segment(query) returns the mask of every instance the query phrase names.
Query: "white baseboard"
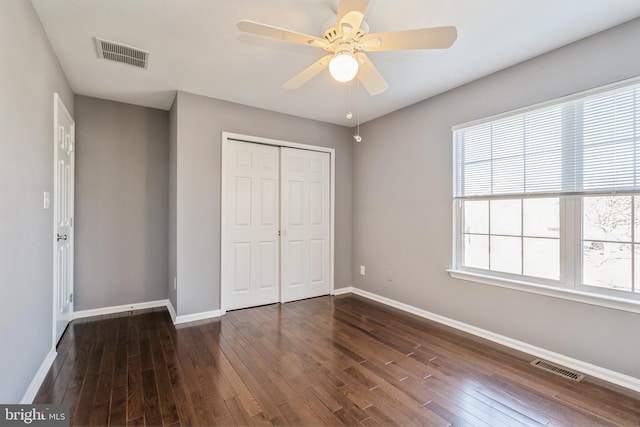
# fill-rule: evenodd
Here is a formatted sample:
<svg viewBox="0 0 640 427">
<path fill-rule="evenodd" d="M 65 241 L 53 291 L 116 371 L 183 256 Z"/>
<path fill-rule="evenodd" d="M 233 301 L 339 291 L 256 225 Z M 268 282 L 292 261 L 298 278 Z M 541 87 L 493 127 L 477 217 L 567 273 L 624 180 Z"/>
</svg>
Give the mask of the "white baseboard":
<svg viewBox="0 0 640 427">
<path fill-rule="evenodd" d="M 175 309 L 170 299 L 168 300 L 167 301 L 167 308 L 171 317 L 172 321 L 175 325 L 176 322 L 176 319 L 177 317 Z"/>
<path fill-rule="evenodd" d="M 56 350 L 54 345 L 49 351 L 29 386 L 25 392 L 19 404 L 31 404 L 33 401 L 43 381 L 54 361 L 57 355 Z"/>
<path fill-rule="evenodd" d="M 404 311 L 454 328 L 488 340 L 538 357 L 576 370 L 587 375 L 636 391 L 640 393 L 640 379 L 592 364 L 517 340 L 486 330 L 452 319 L 406 304 L 360 289 L 352 287 L 351 292 L 355 294 Z"/>
<path fill-rule="evenodd" d="M 77 311 L 73 313 L 73 320 L 77 319 L 102 315 L 119 313 L 131 311 L 151 308 L 164 307 L 168 305 L 169 300 L 161 300 L 139 303 L 128 304 L 87 310 Z"/>
<path fill-rule="evenodd" d="M 332 292 L 332 295 L 336 296 L 350 293 L 353 293 L 353 287 L 351 286 L 347 286 L 349 287 L 344 287 L 336 289 L 335 288 Z"/>
<path fill-rule="evenodd" d="M 220 310 L 215 310 L 184 315 L 177 315 L 175 309 L 169 299 L 161 300 L 139 303 L 130 304 L 78 311 L 73 314 L 73 320 L 77 319 L 102 315 L 119 313 L 150 308 L 167 307 L 172 320 L 175 325 L 190 322 L 212 318 L 220 317 L 224 313 Z"/>
<path fill-rule="evenodd" d="M 221 310 L 214 310 L 210 311 L 190 314 L 186 315 L 179 315 L 175 318 L 174 323 L 175 325 L 202 320 L 213 318 L 220 317 L 222 314 Z"/>
</svg>

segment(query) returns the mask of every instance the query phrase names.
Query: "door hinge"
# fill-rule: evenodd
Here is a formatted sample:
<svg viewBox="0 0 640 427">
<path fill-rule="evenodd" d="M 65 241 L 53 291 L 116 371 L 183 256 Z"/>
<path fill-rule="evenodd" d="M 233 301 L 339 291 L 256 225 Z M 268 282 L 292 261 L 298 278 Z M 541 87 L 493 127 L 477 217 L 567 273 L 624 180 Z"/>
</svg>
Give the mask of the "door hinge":
<svg viewBox="0 0 640 427">
<path fill-rule="evenodd" d="M 278 237 L 282 236 L 281 235 L 281 231 L 279 229 L 278 233 Z"/>
<path fill-rule="evenodd" d="M 73 227 L 74 219 L 72 216 L 70 219 L 70 227 Z"/>
<path fill-rule="evenodd" d="M 73 293 L 69 294 L 69 303 L 73 303 L 73 294 L 71 294 Z"/>
</svg>

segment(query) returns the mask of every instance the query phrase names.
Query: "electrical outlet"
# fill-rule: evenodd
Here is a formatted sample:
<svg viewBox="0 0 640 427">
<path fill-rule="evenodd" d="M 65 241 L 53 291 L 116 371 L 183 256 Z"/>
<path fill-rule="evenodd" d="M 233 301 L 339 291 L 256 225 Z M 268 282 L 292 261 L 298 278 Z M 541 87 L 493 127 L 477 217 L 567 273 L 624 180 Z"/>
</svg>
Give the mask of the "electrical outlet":
<svg viewBox="0 0 640 427">
<path fill-rule="evenodd" d="M 363 275 L 364 277 L 365 273 L 365 267 L 366 266 L 362 265 L 360 267 L 360 275 Z"/>
<path fill-rule="evenodd" d="M 387 270 L 386 277 L 387 277 L 387 281 L 392 282 L 393 280 L 393 271 L 391 270 Z"/>
<path fill-rule="evenodd" d="M 173 279 L 173 284 L 174 290 L 177 290 L 177 279 L 175 276 Z"/>
</svg>

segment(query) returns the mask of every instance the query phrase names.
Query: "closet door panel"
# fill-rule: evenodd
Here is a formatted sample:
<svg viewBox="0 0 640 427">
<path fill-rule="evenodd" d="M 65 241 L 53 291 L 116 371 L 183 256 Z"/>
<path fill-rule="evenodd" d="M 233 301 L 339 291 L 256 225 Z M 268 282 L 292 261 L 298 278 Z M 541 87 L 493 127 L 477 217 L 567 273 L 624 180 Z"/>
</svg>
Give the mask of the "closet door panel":
<svg viewBox="0 0 640 427">
<path fill-rule="evenodd" d="M 285 302 L 329 294 L 330 290 L 329 272 L 330 268 L 330 155 L 326 153 L 282 147 L 281 152 L 281 225 L 282 230 L 281 273 L 281 301 Z"/>
<path fill-rule="evenodd" d="M 279 147 L 230 140 L 226 142 L 223 169 L 224 178 L 223 183 L 222 224 L 223 229 L 221 247 L 221 284 L 224 308 L 228 310 L 267 304 L 279 301 L 280 241 L 278 234 L 280 224 L 279 177 Z"/>
</svg>

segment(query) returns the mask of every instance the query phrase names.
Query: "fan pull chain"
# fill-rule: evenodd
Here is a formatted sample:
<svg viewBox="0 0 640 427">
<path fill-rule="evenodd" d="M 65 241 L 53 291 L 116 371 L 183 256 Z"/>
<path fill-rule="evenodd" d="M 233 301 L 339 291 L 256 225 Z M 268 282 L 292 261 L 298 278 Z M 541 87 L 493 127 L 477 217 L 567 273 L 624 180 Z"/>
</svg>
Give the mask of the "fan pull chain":
<svg viewBox="0 0 640 427">
<path fill-rule="evenodd" d="M 350 83 L 347 85 L 348 91 L 348 98 L 347 107 L 348 111 L 346 115 L 347 120 L 351 120 L 353 116 L 353 114 L 351 111 L 351 91 L 352 83 Z"/>
<path fill-rule="evenodd" d="M 360 86 L 359 82 L 356 81 L 357 88 L 356 99 L 356 103 L 357 125 L 357 132 L 355 136 L 354 134 L 354 139 L 357 143 L 362 141 L 362 137 L 360 135 Z"/>
</svg>

